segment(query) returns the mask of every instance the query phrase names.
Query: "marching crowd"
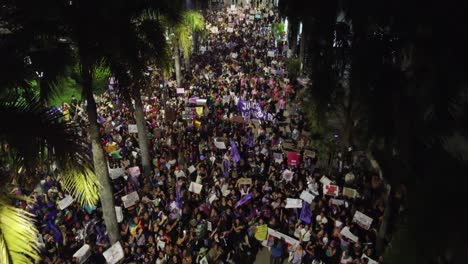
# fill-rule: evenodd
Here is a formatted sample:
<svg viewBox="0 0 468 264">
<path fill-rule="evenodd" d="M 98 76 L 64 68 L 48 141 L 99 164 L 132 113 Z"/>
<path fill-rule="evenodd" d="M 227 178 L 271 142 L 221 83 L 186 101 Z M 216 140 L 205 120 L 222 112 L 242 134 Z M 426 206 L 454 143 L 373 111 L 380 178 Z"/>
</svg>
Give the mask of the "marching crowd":
<svg viewBox="0 0 468 264">
<path fill-rule="evenodd" d="M 191 60 L 190 70 L 185 71 L 184 82 L 179 88 L 173 79 L 167 80 L 151 72 L 152 86 L 145 89 L 143 99 L 153 170 L 149 178 L 129 169 L 141 165 L 137 134 L 130 126 L 135 123 L 131 106 L 120 100 L 115 91 L 117 84 L 112 82 L 108 91 L 97 97 L 99 120 L 103 147 L 108 155 L 109 169 L 122 168 L 126 173 L 112 178 L 116 205 L 123 210 L 120 222 L 120 241 L 124 256 L 122 263 L 253 263 L 259 250 L 266 246 L 271 253 L 270 263 L 281 263 L 286 259 L 291 263 L 383 263 L 383 259 L 376 254 L 376 239 L 384 213 L 385 185 L 377 174 L 369 173 L 353 175 L 356 160 L 343 158 L 332 174 L 327 176 L 318 164 L 318 150 L 309 150 L 304 124 L 305 120 L 296 97 L 299 87 L 296 80 L 289 80 L 284 64 L 289 46 L 272 34 L 272 26 L 280 20 L 274 10 L 259 6 L 238 7 L 220 11 L 207 11 L 206 17 L 208 34 Z M 73 263 L 73 254 L 85 244 L 89 245 L 94 254 L 87 260 L 91 263 L 105 263 L 103 254 L 110 246 L 100 208 L 72 204 L 61 211 L 56 202 L 65 198 L 58 171 L 45 167 L 40 170 L 44 178 L 39 189 L 32 193 L 35 203 L 19 204 L 36 215 L 38 228 L 42 234 L 44 263 Z M 62 108 L 66 120 L 85 124 L 84 104 L 74 99 Z M 279 235 L 260 234 L 259 229 L 265 225 Z M 134 197 L 135 191 L 138 196 L 130 203 L 121 197 Z M 81 133 L 85 138 L 87 133 L 84 129 Z"/>
</svg>

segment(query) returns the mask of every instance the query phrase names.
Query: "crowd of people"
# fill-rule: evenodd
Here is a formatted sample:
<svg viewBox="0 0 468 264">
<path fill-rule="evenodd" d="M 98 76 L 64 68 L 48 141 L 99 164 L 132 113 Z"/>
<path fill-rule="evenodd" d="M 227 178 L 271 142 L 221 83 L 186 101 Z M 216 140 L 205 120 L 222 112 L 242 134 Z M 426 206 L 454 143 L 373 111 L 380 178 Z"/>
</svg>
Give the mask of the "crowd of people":
<svg viewBox="0 0 468 264">
<path fill-rule="evenodd" d="M 273 33 L 272 26 L 280 20 L 275 11 L 261 6 L 238 6 L 220 11 L 206 11 L 207 36 L 203 39 L 184 73 L 184 81 L 179 87 L 173 79 L 166 80 L 156 73 L 152 74 L 152 86 L 146 88 L 143 100 L 152 160 L 152 174 L 147 177 L 128 169 L 142 165 L 137 136 L 128 126 L 135 124 L 131 106 L 120 100 L 116 92 L 117 84 L 112 81 L 107 92 L 97 97 L 98 113 L 103 147 L 107 154 L 110 169 L 123 168 L 126 174 L 112 179 L 116 205 L 122 209 L 120 224 L 120 240 L 124 253 L 123 263 L 253 263 L 259 250 L 266 246 L 271 253 L 271 263 L 281 263 L 287 259 L 291 263 L 383 263 L 381 257 L 376 254 L 376 242 L 378 229 L 383 220 L 385 187 L 378 174 L 353 174 L 355 160 L 343 158 L 332 175 L 324 176 L 324 171 L 318 165 L 318 150 L 308 149 L 304 114 L 299 106 L 301 100 L 295 96 L 300 88 L 296 80 L 289 80 L 284 62 L 288 49 L 287 43 L 277 38 Z M 39 189 L 31 193 L 35 202 L 18 204 L 36 215 L 38 228 L 42 235 L 44 263 L 73 263 L 73 254 L 85 244 L 89 245 L 93 253 L 88 261 L 92 263 L 105 262 L 103 254 L 110 246 L 100 207 L 81 206 L 75 203 L 62 210 L 56 204 L 67 196 L 60 182 L 60 172 L 44 166 L 40 171 L 44 178 Z M 87 122 L 83 103 L 73 99 L 70 105 L 64 104 L 62 110 L 67 121 L 83 124 Z M 265 225 L 283 235 L 268 235 L 259 241 L 257 234 L 259 227 Z M 121 199 L 135 192 L 139 195 L 136 203 L 128 206 Z M 354 218 L 357 211 L 373 220 L 367 224 Z M 351 195 L 343 193 L 344 187 L 356 192 Z M 289 206 L 293 202 L 301 201 L 300 206 Z M 85 138 L 88 134 L 84 129 L 80 134 Z M 339 187 L 335 191 L 330 186 Z"/>
</svg>

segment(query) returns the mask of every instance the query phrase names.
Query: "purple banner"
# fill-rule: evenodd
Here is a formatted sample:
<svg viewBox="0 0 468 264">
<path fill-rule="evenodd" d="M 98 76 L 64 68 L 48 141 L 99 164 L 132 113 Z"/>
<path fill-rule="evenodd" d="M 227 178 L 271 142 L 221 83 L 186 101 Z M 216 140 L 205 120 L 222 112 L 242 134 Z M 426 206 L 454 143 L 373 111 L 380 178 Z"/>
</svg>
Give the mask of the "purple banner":
<svg viewBox="0 0 468 264">
<path fill-rule="evenodd" d="M 246 101 L 239 99 L 237 106 L 238 111 L 242 116 L 245 120 L 256 119 L 268 121 L 275 121 L 275 115 L 263 110 L 261 105 L 260 104 L 256 102 Z"/>
</svg>

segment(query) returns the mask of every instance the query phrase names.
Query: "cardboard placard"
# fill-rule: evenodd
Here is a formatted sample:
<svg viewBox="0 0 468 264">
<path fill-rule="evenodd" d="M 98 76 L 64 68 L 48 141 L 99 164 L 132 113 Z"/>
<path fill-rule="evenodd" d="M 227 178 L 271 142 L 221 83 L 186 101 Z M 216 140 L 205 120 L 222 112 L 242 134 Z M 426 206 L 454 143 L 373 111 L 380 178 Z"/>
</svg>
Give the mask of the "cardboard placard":
<svg viewBox="0 0 468 264">
<path fill-rule="evenodd" d="M 117 242 L 104 252 L 103 255 L 106 260 L 107 263 L 110 264 L 115 264 L 119 261 L 124 258 L 124 252 L 120 242 Z"/>
<path fill-rule="evenodd" d="M 345 201 L 340 199 L 336 199 L 332 198 L 331 200 L 330 198 L 331 203 L 338 206 L 341 206 L 345 204 Z"/>
<path fill-rule="evenodd" d="M 302 208 L 302 200 L 300 199 L 287 198 L 285 208 Z"/>
<path fill-rule="evenodd" d="M 324 185 L 330 185 L 332 182 L 329 178 L 324 175 L 323 175 L 320 180 L 320 182 Z"/>
<path fill-rule="evenodd" d="M 312 203 L 314 198 L 315 198 L 315 196 L 307 191 L 303 191 L 300 196 L 300 198 L 310 204 Z"/>
<path fill-rule="evenodd" d="M 370 230 L 369 229 L 373 221 L 373 219 L 359 211 L 356 211 L 353 217 L 353 218 L 352 222 L 356 223 L 361 227 L 366 230 Z"/>
<path fill-rule="evenodd" d="M 121 198 L 123 202 L 125 208 L 128 208 L 134 205 L 139 201 L 139 197 L 137 192 L 135 191 L 126 195 Z"/>
<path fill-rule="evenodd" d="M 330 184 L 328 185 L 324 185 L 323 188 L 323 194 L 326 195 L 335 196 L 335 197 L 339 195 L 339 187 L 338 185 L 334 185 Z"/>
<path fill-rule="evenodd" d="M 190 184 L 189 189 L 189 191 L 197 194 L 201 194 L 200 193 L 203 187 L 203 185 L 192 181 Z"/>
<path fill-rule="evenodd" d="M 356 198 L 358 194 L 357 190 L 351 188 L 345 187 L 343 189 L 343 196 L 345 197 L 352 198 Z"/>
<path fill-rule="evenodd" d="M 128 127 L 128 132 L 131 133 L 138 133 L 137 125 L 135 124 L 129 124 Z"/>
<path fill-rule="evenodd" d="M 73 197 L 69 195 L 65 195 L 65 197 L 61 200 L 58 202 L 58 206 L 60 210 L 64 210 L 65 209 L 73 203 L 74 201 Z"/>
<path fill-rule="evenodd" d="M 252 185 L 252 179 L 250 178 L 240 178 L 237 180 L 237 184 L 240 185 Z"/>
</svg>

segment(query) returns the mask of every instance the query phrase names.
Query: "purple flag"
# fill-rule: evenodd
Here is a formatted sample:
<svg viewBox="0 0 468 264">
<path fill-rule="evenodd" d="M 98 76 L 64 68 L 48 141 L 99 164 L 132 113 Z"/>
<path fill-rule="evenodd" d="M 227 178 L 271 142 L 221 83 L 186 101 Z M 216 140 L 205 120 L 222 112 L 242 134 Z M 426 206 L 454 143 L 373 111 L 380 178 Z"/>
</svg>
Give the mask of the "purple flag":
<svg viewBox="0 0 468 264">
<path fill-rule="evenodd" d="M 248 133 L 248 140 L 247 144 L 251 149 L 254 145 L 253 134 L 250 130 Z"/>
<path fill-rule="evenodd" d="M 307 202 L 303 201 L 303 205 L 300 216 L 300 220 L 307 224 L 309 224 L 311 223 L 312 213 L 310 209 L 309 204 Z"/>
<path fill-rule="evenodd" d="M 181 209 L 182 209 L 181 195 L 180 192 L 180 186 L 178 187 L 176 187 L 176 201 L 175 199 L 178 208 Z"/>
<path fill-rule="evenodd" d="M 227 177 L 229 177 L 230 164 L 229 160 L 225 158 L 224 160 L 223 158 L 223 160 L 224 176 Z"/>
<path fill-rule="evenodd" d="M 232 160 L 236 163 L 238 163 L 240 160 L 240 156 L 236 145 L 234 141 L 231 141 L 231 147 L 230 154 L 232 158 Z"/>
<path fill-rule="evenodd" d="M 253 197 L 252 193 L 250 193 L 246 195 L 242 198 L 236 203 L 235 208 L 236 208 L 246 203 L 253 198 Z"/>
</svg>

